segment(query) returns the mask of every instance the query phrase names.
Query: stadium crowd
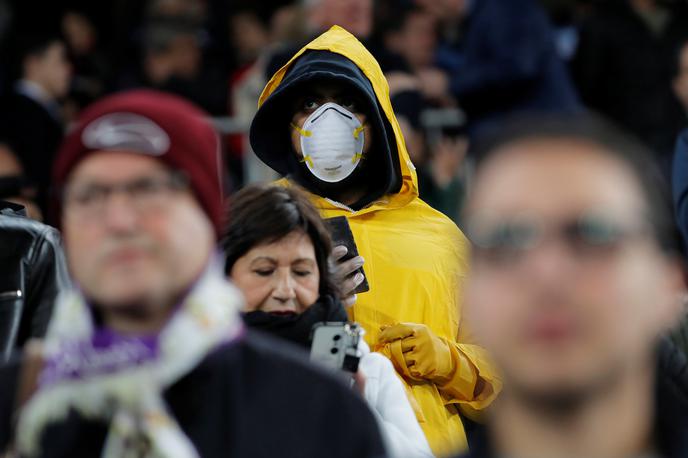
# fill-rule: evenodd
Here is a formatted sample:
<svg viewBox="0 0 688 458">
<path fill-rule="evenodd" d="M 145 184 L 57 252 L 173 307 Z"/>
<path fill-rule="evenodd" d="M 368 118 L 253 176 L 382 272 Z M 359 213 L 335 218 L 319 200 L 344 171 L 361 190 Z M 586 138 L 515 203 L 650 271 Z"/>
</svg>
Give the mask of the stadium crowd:
<svg viewBox="0 0 688 458">
<path fill-rule="evenodd" d="M 117 0 L 107 2 L 0 0 L 0 456 L 17 457 L 618 457 L 688 457 L 688 23 L 688 3 L 682 0 Z"/>
</svg>

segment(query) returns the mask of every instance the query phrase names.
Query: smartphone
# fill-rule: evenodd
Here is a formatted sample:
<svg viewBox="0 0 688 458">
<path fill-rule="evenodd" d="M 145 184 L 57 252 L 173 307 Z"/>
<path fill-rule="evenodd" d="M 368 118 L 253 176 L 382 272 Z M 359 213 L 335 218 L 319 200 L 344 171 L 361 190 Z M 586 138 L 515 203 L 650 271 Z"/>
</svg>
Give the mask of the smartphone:
<svg viewBox="0 0 688 458">
<path fill-rule="evenodd" d="M 328 218 L 324 220 L 329 230 L 333 242 L 333 246 L 344 245 L 347 249 L 347 254 L 338 262 L 343 262 L 358 256 L 358 252 L 348 220 L 345 216 L 337 216 L 339 217 Z M 354 293 L 362 293 L 370 290 L 369 284 L 363 268 L 363 266 L 350 274 L 352 276 L 359 272 L 364 276 L 363 281 L 355 288 Z"/>
<path fill-rule="evenodd" d="M 336 370 L 343 370 L 347 372 L 353 373 L 357 372 L 360 359 L 362 355 L 358 349 L 359 344 L 362 334 L 362 329 L 357 323 L 337 322 L 323 322 L 314 324 L 312 332 L 312 341 L 310 359 L 315 362 L 326 366 Z"/>
</svg>

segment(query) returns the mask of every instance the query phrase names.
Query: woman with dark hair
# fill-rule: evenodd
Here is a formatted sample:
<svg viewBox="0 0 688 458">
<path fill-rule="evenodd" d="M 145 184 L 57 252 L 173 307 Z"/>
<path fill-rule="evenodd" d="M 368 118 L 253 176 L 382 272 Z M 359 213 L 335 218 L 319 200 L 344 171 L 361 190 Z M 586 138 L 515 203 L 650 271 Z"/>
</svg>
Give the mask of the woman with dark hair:
<svg viewBox="0 0 688 458">
<path fill-rule="evenodd" d="M 246 297 L 244 320 L 249 326 L 281 337 L 309 349 L 312 327 L 319 322 L 346 322 L 348 318 L 328 266 L 328 257 L 331 250 L 330 237 L 320 216 L 304 195 L 295 188 L 267 185 L 252 185 L 237 193 L 231 203 L 229 210 L 231 220 L 221 244 L 226 256 L 225 272 Z M 402 385 L 388 359 L 377 353 L 372 353 L 362 339 L 359 348 L 363 355 L 360 361 L 357 377 L 359 388 L 380 423 L 391 456 L 410 457 L 432 456 L 428 443 L 416 419 Z"/>
</svg>

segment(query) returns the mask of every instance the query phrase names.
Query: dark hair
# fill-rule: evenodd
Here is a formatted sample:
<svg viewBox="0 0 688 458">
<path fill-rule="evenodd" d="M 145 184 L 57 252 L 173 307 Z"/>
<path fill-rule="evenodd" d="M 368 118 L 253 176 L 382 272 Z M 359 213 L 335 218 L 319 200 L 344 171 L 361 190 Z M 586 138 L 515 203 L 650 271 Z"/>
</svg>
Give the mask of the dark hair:
<svg viewBox="0 0 688 458">
<path fill-rule="evenodd" d="M 246 187 L 234 195 L 228 208 L 229 220 L 225 233 L 219 244 L 226 254 L 225 273 L 229 274 L 236 261 L 257 245 L 276 242 L 296 231 L 308 235 L 314 247 L 316 261 L 320 275 L 319 292 L 321 296 L 329 295 L 339 298 L 339 292 L 333 281 L 328 262 L 332 244 L 330 236 L 318 212 L 305 195 L 296 188 L 265 184 L 255 184 Z"/>
<path fill-rule="evenodd" d="M 64 40 L 59 33 L 49 32 L 23 35 L 15 38 L 11 44 L 14 49 L 10 52 L 13 56 L 12 68 L 13 78 L 18 78 L 23 77 L 25 61 L 30 57 L 41 57 L 47 52 L 49 48 L 55 44 L 64 44 Z"/>
<path fill-rule="evenodd" d="M 503 150 L 504 146 L 526 140 L 537 139 L 579 140 L 591 143 L 600 147 L 600 152 L 609 156 L 626 165 L 638 183 L 647 212 L 646 217 L 652 227 L 654 236 L 660 247 L 667 253 L 679 253 L 680 243 L 674 222 L 669 188 L 650 150 L 634 138 L 603 117 L 589 113 L 567 114 L 528 115 L 511 119 L 487 136 L 478 139 L 474 150 L 476 163 L 475 173 L 477 177 L 486 164 Z"/>
<path fill-rule="evenodd" d="M 376 38 L 380 39 L 384 39 L 385 35 L 392 33 L 399 32 L 407 25 L 409 18 L 415 14 L 427 14 L 425 9 L 414 4 L 398 4 L 393 6 L 394 12 L 390 11 L 385 17 L 377 17 L 377 30 L 378 32 Z"/>
</svg>

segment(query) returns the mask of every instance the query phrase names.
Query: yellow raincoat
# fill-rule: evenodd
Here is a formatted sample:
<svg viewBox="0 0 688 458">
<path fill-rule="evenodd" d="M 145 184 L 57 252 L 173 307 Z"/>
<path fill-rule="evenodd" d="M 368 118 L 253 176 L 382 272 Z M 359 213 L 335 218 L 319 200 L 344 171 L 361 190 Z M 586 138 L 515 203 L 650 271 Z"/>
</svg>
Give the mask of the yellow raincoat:
<svg viewBox="0 0 688 458">
<path fill-rule="evenodd" d="M 381 326 L 407 322 L 425 324 L 438 336 L 453 342 L 472 365 L 467 370 L 481 379 L 482 391 L 475 393 L 475 383 L 462 383 L 452 387 L 440 387 L 431 382 L 419 382 L 402 378 L 419 421 L 435 454 L 441 456 L 466 449 L 467 443 L 459 412 L 473 416 L 489 405 L 501 387 L 483 349 L 469 344 L 461 319 L 461 282 L 467 270 L 468 242 L 454 223 L 419 199 L 416 173 L 408 155 L 402 134 L 390 102 L 388 84 L 376 60 L 356 38 L 336 25 L 300 50 L 267 84 L 260 98 L 259 107 L 273 93 L 294 61 L 306 50 L 325 50 L 345 56 L 361 70 L 372 84 L 376 97 L 395 134 L 402 176 L 400 192 L 386 195 L 361 210 L 353 211 L 317 195 L 310 194 L 311 200 L 326 218 L 343 215 L 348 218 L 360 254 L 365 260 L 364 269 L 370 285 L 370 292 L 359 294 L 350 317 L 361 324 L 367 332 L 366 339 L 370 345 L 388 356 L 394 349 L 377 344 Z M 286 178 L 279 182 L 287 186 L 291 184 Z"/>
</svg>

